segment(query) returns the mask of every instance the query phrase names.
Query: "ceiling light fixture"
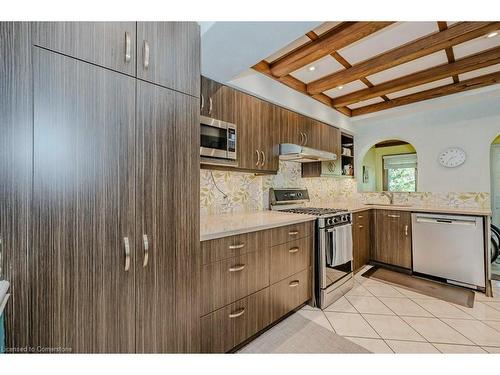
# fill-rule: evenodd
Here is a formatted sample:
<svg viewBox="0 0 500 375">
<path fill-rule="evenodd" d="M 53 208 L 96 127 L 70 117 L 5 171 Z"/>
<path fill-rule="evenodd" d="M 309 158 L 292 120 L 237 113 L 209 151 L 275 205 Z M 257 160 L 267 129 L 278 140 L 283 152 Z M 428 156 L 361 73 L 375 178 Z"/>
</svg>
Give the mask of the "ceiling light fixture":
<svg viewBox="0 0 500 375">
<path fill-rule="evenodd" d="M 336 88 L 340 90 L 343 89 L 343 86 L 341 85 Z"/>
<path fill-rule="evenodd" d="M 315 66 L 311 66 L 307 69 L 310 71 L 314 71 L 316 69 Z"/>
<path fill-rule="evenodd" d="M 493 32 L 492 32 L 486 35 L 488 36 L 485 37 L 490 38 L 491 38 L 496 36 L 500 33 L 497 31 Z"/>
</svg>

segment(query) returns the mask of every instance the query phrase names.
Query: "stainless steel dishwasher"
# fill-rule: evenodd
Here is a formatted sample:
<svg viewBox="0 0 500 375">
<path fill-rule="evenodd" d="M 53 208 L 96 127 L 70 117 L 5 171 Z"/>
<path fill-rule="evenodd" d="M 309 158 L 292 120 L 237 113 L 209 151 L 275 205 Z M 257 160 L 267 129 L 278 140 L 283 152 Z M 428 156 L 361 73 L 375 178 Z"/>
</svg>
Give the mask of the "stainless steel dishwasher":
<svg viewBox="0 0 500 375">
<path fill-rule="evenodd" d="M 485 287 L 484 242 L 483 217 L 419 213 L 412 213 L 412 240 L 413 272 L 444 278 L 450 283 L 476 289 Z"/>
</svg>

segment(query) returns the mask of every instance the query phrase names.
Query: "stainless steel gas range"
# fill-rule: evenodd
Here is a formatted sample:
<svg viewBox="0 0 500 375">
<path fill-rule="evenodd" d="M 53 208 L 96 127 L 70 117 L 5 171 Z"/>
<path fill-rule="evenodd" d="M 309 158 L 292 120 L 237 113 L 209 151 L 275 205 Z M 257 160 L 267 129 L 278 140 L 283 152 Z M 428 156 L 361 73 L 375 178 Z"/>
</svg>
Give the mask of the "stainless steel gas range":
<svg viewBox="0 0 500 375">
<path fill-rule="evenodd" d="M 353 258 L 352 249 L 352 220 L 351 215 L 346 209 L 309 207 L 308 205 L 310 201 L 307 189 L 291 188 L 287 189 L 270 189 L 269 194 L 270 209 L 286 212 L 311 215 L 316 216 L 315 247 L 314 292 L 316 305 L 322 309 L 326 308 L 353 287 L 353 281 L 352 262 Z"/>
</svg>

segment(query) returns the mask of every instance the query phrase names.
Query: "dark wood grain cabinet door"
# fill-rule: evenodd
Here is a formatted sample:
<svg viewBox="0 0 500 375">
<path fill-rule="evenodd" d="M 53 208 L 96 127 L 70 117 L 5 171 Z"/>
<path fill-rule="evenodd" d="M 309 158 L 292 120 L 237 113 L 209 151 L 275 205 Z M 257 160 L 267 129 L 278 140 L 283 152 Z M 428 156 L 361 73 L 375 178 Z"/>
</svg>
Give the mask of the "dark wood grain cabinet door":
<svg viewBox="0 0 500 375">
<path fill-rule="evenodd" d="M 0 250 L 3 254 L 0 258 L 0 279 L 9 280 L 11 296 L 7 304 L 4 316 L 6 325 L 6 347 L 24 347 L 29 344 L 28 339 L 29 328 L 28 323 L 28 275 L 27 260 L 29 243 L 28 238 L 28 230 L 31 217 L 30 213 L 32 162 L 32 84 L 30 23 L 25 22 L 0 22 L 0 169 Z"/>
<path fill-rule="evenodd" d="M 135 348 L 134 238 L 135 162 L 134 148 L 135 118 L 135 79 L 97 66 L 39 48 L 34 48 L 34 158 L 32 221 L 32 244 L 30 248 L 31 323 L 31 345 L 46 347 L 61 347 L 73 352 L 133 352 Z"/>
<path fill-rule="evenodd" d="M 371 240 L 371 210 L 364 211 L 358 212 L 352 214 L 353 220 L 353 260 L 354 264 L 353 266 L 354 272 L 358 270 L 366 264 L 367 264 L 370 258 Z"/>
<path fill-rule="evenodd" d="M 284 143 L 301 144 L 303 141 L 303 136 L 300 135 L 299 124 L 299 115 L 294 112 L 288 110 L 277 106 L 278 116 L 280 119 L 280 130 L 279 143 Z"/>
<path fill-rule="evenodd" d="M 375 213 L 373 226 L 375 230 L 375 244 L 371 258 L 376 261 L 409 269 L 411 269 L 412 264 L 411 259 L 411 213 L 403 211 L 391 210 L 376 210 Z"/>
<path fill-rule="evenodd" d="M 279 128 L 279 119 L 278 119 L 271 103 L 260 100 L 260 113 L 261 113 L 259 122 L 260 128 L 259 133 L 261 156 L 262 156 L 261 169 L 265 171 L 273 172 L 277 172 L 279 165 L 279 152 L 278 148 Z"/>
<path fill-rule="evenodd" d="M 196 97 L 200 97 L 200 31 L 197 22 L 137 22 L 137 77 L 144 80 L 191 95 Z"/>
<path fill-rule="evenodd" d="M 137 198 L 136 202 L 137 222 L 137 239 L 136 244 L 138 255 L 137 269 L 136 334 L 136 352 L 196 352 L 200 350 L 198 283 L 201 256 L 199 236 L 199 99 L 148 83 L 139 81 L 137 85 Z"/>
<path fill-rule="evenodd" d="M 33 33 L 33 43 L 38 46 L 102 66 L 114 70 L 134 76 L 136 71 L 136 22 L 35 22 Z"/>
<path fill-rule="evenodd" d="M 259 170 L 261 166 L 262 155 L 260 151 L 261 138 L 259 121 L 261 114 L 261 107 L 258 99 L 252 96 L 237 92 L 237 116 L 236 121 L 238 134 L 237 137 L 237 148 L 238 168 L 250 170 Z"/>
<path fill-rule="evenodd" d="M 236 116 L 237 105 L 236 100 L 240 97 L 236 95 L 236 90 L 210 79 L 202 76 L 201 79 L 201 90 L 200 105 L 201 109 L 200 111 L 201 115 L 232 123 L 236 122 L 237 114 Z"/>
</svg>

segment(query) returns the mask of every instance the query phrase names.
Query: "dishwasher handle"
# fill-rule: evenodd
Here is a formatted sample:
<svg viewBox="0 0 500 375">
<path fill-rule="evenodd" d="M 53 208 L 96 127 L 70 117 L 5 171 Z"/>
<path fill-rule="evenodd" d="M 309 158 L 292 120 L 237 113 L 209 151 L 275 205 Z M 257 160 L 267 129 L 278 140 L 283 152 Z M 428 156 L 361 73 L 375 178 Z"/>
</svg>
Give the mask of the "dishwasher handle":
<svg viewBox="0 0 500 375">
<path fill-rule="evenodd" d="M 456 218 L 451 219 L 446 217 L 441 218 L 439 217 L 434 217 L 418 216 L 417 214 L 416 221 L 418 223 L 427 223 L 436 224 L 457 225 L 461 225 L 476 226 L 476 221 L 477 220 L 468 218 L 460 219 Z"/>
</svg>

